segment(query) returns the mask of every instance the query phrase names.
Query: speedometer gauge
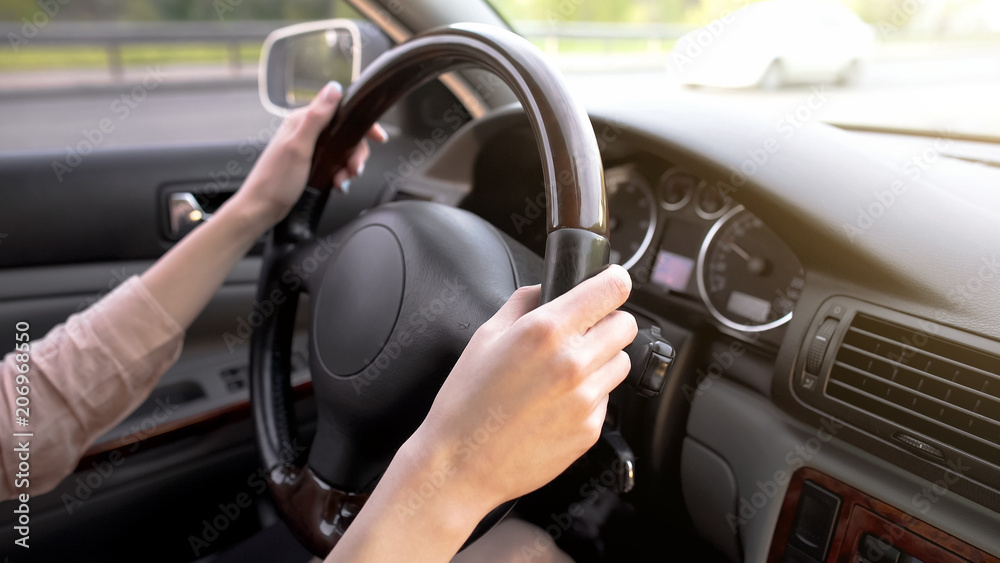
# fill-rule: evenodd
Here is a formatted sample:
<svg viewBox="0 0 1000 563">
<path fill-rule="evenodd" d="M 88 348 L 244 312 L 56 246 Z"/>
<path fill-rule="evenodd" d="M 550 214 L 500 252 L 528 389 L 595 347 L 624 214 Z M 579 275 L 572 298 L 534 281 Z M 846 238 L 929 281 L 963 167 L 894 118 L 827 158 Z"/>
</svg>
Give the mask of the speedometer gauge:
<svg viewBox="0 0 1000 563">
<path fill-rule="evenodd" d="M 608 204 L 610 244 L 611 248 L 610 261 L 627 269 L 635 265 L 650 246 L 656 226 L 657 205 L 652 191 L 645 179 L 630 167 L 618 167 L 605 172 Z"/>
<path fill-rule="evenodd" d="M 697 266 L 697 282 L 702 299 L 714 317 L 725 326 L 744 332 L 760 332 L 779 326 L 791 320 L 793 308 L 804 284 L 804 272 L 800 263 L 789 247 L 758 218 L 740 205 L 727 212 L 710 230 L 700 250 Z"/>
</svg>

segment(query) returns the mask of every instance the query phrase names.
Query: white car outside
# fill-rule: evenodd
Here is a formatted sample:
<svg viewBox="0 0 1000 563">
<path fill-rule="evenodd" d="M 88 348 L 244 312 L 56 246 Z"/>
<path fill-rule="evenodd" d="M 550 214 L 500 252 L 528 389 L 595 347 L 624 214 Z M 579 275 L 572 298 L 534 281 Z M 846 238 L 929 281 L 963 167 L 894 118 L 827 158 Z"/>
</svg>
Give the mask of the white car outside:
<svg viewBox="0 0 1000 563">
<path fill-rule="evenodd" d="M 847 83 L 853 80 L 872 51 L 875 35 L 873 27 L 865 23 L 849 9 L 834 0 L 769 0 L 743 7 L 681 37 L 670 54 L 670 70 L 677 75 L 682 84 L 728 88 L 756 87 L 774 89 L 790 84 L 815 83 Z"/>
</svg>

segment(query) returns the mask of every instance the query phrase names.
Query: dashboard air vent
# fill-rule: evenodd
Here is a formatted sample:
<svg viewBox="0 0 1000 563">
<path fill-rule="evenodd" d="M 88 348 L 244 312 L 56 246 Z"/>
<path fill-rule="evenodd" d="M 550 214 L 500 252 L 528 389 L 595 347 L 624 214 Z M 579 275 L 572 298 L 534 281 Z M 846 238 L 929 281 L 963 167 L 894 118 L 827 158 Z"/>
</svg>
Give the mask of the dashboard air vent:
<svg viewBox="0 0 1000 563">
<path fill-rule="evenodd" d="M 995 464 L 1000 464 L 1000 357 L 922 332 L 907 328 L 860 313 L 855 315 L 837 352 L 826 388 L 827 395 L 883 418 L 901 426 Z"/>
</svg>

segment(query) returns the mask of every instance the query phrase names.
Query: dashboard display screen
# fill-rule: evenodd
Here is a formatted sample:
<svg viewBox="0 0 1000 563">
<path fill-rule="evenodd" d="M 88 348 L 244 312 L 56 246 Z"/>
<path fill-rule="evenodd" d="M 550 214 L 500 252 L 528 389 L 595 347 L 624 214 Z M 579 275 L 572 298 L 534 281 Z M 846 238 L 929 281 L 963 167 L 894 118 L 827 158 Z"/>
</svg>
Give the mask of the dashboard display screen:
<svg viewBox="0 0 1000 563">
<path fill-rule="evenodd" d="M 651 281 L 662 288 L 691 295 L 697 295 L 697 288 L 694 282 L 694 274 L 699 249 L 709 227 L 678 220 L 672 220 L 667 223 L 650 277 Z"/>
<path fill-rule="evenodd" d="M 727 302 L 727 310 L 732 313 L 736 314 L 756 322 L 761 323 L 767 322 L 772 309 L 771 302 L 739 291 L 731 291 L 731 293 Z"/>
<path fill-rule="evenodd" d="M 691 278 L 694 267 L 694 260 L 665 250 L 659 250 L 651 276 L 652 281 L 671 290 L 681 292 L 685 291 Z"/>
</svg>

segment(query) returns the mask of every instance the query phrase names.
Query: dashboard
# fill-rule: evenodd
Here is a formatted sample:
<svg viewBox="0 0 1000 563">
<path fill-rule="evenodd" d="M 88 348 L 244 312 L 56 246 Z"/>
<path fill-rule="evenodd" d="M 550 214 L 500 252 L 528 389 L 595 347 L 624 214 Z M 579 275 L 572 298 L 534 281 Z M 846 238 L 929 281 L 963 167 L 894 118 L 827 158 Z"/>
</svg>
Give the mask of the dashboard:
<svg viewBox="0 0 1000 563">
<path fill-rule="evenodd" d="M 667 317 L 690 315 L 697 323 L 708 325 L 728 336 L 773 352 L 781 342 L 805 283 L 805 271 L 797 255 L 773 229 L 738 200 L 738 191 L 726 182 L 709 180 L 675 161 L 620 141 L 606 147 L 604 161 L 609 213 L 610 261 L 626 267 L 633 279 L 633 295 L 644 300 L 651 309 Z M 544 250 L 545 230 L 540 163 L 526 122 L 499 131 L 485 140 L 476 155 L 454 155 L 469 166 L 470 184 L 466 190 L 454 191 L 454 183 L 409 182 L 406 195 L 457 204 L 490 221 L 508 235 L 541 255 Z M 455 150 L 469 150 L 470 143 L 462 143 Z"/>
<path fill-rule="evenodd" d="M 627 267 L 635 282 L 627 308 L 648 323 L 658 324 L 678 353 L 668 389 L 653 403 L 612 396 L 623 434 L 642 461 L 637 473 L 653 479 L 652 510 L 684 505 L 699 532 L 733 560 L 780 561 L 793 547 L 797 495 L 818 482 L 849 506 L 861 506 L 917 535 L 938 534 L 937 546 L 974 559 L 1000 549 L 1000 399 L 990 385 L 1000 380 L 1000 295 L 986 265 L 995 257 L 1000 209 L 997 163 L 980 165 L 958 154 L 910 179 L 899 162 L 934 141 L 850 132 L 817 123 L 800 128 L 791 140 L 775 141 L 773 120 L 710 102 L 674 100 L 675 104 L 623 107 L 619 100 L 590 110 L 605 166 L 613 260 Z M 464 207 L 541 256 L 546 236 L 541 167 L 531 128 L 517 107 L 497 111 L 455 135 L 427 167 L 390 198 L 421 198 Z M 852 520 L 846 507 L 827 551 L 832 560 L 869 541 L 868 523 Z M 778 147 L 754 168 L 748 156 L 760 146 Z M 907 554 L 934 553 L 915 539 Z M 908 190 L 887 198 L 903 177 Z M 735 171 L 752 169 L 738 184 Z M 933 484 L 947 493 L 926 493 Z"/>
<path fill-rule="evenodd" d="M 604 160 L 611 248 L 610 261 L 626 268 L 633 278 L 633 294 L 645 298 L 650 307 L 666 316 L 690 314 L 731 337 L 772 351 L 779 346 L 805 283 L 805 270 L 795 253 L 769 225 L 737 200 L 735 191 L 727 182 L 710 181 L 678 163 L 633 146 L 609 146 Z M 544 250 L 545 230 L 540 165 L 526 122 L 517 127 L 507 128 L 485 142 L 474 167 L 472 187 L 455 198 L 463 207 L 484 218 L 540 255 Z M 431 189 L 416 196 L 441 200 L 446 190 L 430 188 L 430 184 L 410 183 L 408 190 Z"/>
</svg>

